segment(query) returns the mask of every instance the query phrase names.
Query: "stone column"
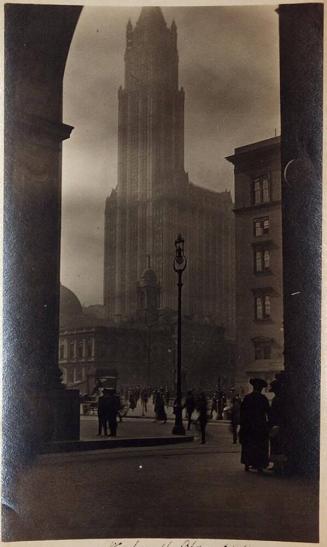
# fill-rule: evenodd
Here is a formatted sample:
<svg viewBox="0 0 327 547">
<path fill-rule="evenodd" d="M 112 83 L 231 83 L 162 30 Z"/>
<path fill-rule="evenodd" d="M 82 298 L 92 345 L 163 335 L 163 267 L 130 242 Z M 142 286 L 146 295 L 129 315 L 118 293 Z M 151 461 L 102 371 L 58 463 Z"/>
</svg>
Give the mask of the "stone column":
<svg viewBox="0 0 327 547">
<path fill-rule="evenodd" d="M 321 233 L 322 211 L 322 98 L 323 4 L 292 4 L 279 6 L 281 105 L 281 155 L 282 189 L 283 259 L 285 367 L 289 381 L 288 389 L 289 459 L 291 468 L 297 472 L 319 472 L 320 375 L 320 310 L 321 288 Z"/>
<path fill-rule="evenodd" d="M 78 394 L 66 392 L 61 382 L 61 375 L 58 365 L 60 228 L 61 220 L 61 142 L 70 136 L 72 128 L 62 123 L 62 89 L 65 64 L 71 40 L 81 9 L 81 7 L 8 4 L 5 8 L 5 175 L 4 198 L 4 366 L 3 374 L 4 400 L 3 410 L 4 496 L 12 496 L 15 474 L 37 451 L 43 441 L 77 437 L 79 433 Z"/>
</svg>

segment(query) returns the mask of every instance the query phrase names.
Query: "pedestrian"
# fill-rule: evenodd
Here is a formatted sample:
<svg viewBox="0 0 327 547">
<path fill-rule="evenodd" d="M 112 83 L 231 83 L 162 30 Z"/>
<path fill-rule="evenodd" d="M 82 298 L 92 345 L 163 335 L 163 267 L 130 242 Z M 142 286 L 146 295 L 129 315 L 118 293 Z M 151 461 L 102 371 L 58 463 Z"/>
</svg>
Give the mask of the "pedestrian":
<svg viewBox="0 0 327 547">
<path fill-rule="evenodd" d="M 137 403 L 135 395 L 134 390 L 131 390 L 129 396 L 129 407 L 132 411 L 133 410 L 136 408 Z"/>
<path fill-rule="evenodd" d="M 104 391 L 103 389 L 101 396 L 98 397 L 97 409 L 98 419 L 98 431 L 97 436 L 102 436 L 102 432 L 103 430 L 103 435 L 107 435 L 107 431 L 106 410 L 105 389 Z"/>
<path fill-rule="evenodd" d="M 190 430 L 190 428 L 192 421 L 192 415 L 195 409 L 196 403 L 195 405 L 195 400 L 192 389 L 191 391 L 190 389 L 187 393 L 186 399 L 185 400 L 184 407 L 186 411 L 186 417 L 188 421 L 187 430 Z"/>
<path fill-rule="evenodd" d="M 116 437 L 117 433 L 117 418 L 121 405 L 119 396 L 113 388 L 110 388 L 105 390 L 104 400 L 105 416 L 106 421 L 109 425 L 109 430 L 110 432 L 108 436 Z"/>
<path fill-rule="evenodd" d="M 147 412 L 148 395 L 148 392 L 146 388 L 143 388 L 141 392 L 141 398 L 142 412 L 142 416 L 146 416 L 145 415 Z"/>
<path fill-rule="evenodd" d="M 200 426 L 201 434 L 201 444 L 205 444 L 206 440 L 206 427 L 208 419 L 207 408 L 207 401 L 206 396 L 204 392 L 202 392 L 199 397 L 196 406 L 196 411 L 197 409 L 199 415 L 198 417 L 198 421 Z"/>
<path fill-rule="evenodd" d="M 237 394 L 233 397 L 232 401 L 231 412 L 231 427 L 233 438 L 233 444 L 237 444 L 237 437 L 238 429 L 240 422 L 240 414 L 241 400 L 238 394 Z"/>
<path fill-rule="evenodd" d="M 218 419 L 218 399 L 216 391 L 213 395 L 211 403 L 210 419 L 213 419 L 213 412 L 217 413 L 216 414 L 216 419 Z"/>
<path fill-rule="evenodd" d="M 287 399 L 285 383 L 285 373 L 283 372 L 277 374 L 274 381 L 270 385 L 270 392 L 274 393 L 274 397 L 271 403 L 270 416 L 269 415 L 270 437 L 270 460 L 273 464 L 273 471 L 276 473 L 283 473 L 287 459 L 286 455 L 287 451 L 287 430 L 286 426 L 287 422 Z"/>
<path fill-rule="evenodd" d="M 239 439 L 242 446 L 241 455 L 241 463 L 245 465 L 245 470 L 249 471 L 250 467 L 256 469 L 259 473 L 268 466 L 269 458 L 269 429 L 268 420 L 270 408 L 267 398 L 261 393 L 263 389 L 267 387 L 267 382 L 259 378 L 250 379 L 250 383 L 253 387 L 253 392 L 245 396 L 240 408 L 240 426 Z"/>
<path fill-rule="evenodd" d="M 157 394 L 155 402 L 155 408 L 156 420 L 166 424 L 167 420 L 167 417 L 165 409 L 164 390 L 161 388 L 159 392 Z"/>
</svg>

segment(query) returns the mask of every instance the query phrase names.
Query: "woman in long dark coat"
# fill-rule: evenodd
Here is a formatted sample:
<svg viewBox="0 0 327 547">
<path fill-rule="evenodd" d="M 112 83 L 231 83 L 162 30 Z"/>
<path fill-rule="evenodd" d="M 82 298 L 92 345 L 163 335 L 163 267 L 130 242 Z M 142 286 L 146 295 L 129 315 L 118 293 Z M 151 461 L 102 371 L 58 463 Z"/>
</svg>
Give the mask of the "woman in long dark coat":
<svg viewBox="0 0 327 547">
<path fill-rule="evenodd" d="M 159 393 L 157 395 L 155 403 L 155 408 L 154 408 L 156 416 L 156 420 L 161 421 L 164 423 L 168 422 L 167 421 L 167 417 L 165 409 L 165 405 L 163 389 L 160 389 Z"/>
<path fill-rule="evenodd" d="M 268 421 L 270 408 L 268 400 L 261 392 L 263 388 L 267 387 L 267 383 L 261 379 L 256 378 L 249 381 L 253 387 L 253 392 L 245 396 L 240 408 L 240 426 L 239 439 L 242 446 L 241 457 L 241 461 L 245 466 L 246 472 L 251 467 L 260 471 L 267 467 L 269 462 L 269 428 Z"/>
</svg>

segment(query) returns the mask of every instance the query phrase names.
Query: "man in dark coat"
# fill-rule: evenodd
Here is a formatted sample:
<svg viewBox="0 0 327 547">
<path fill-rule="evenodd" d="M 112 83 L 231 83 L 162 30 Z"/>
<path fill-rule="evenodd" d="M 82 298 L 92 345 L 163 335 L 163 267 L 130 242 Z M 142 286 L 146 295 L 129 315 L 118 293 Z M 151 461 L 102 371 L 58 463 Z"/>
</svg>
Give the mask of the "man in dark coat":
<svg viewBox="0 0 327 547">
<path fill-rule="evenodd" d="M 245 466 L 245 470 L 248 471 L 250 467 L 256 469 L 260 472 L 269 465 L 269 428 L 268 421 L 270 408 L 268 400 L 261 392 L 268 384 L 260 378 L 250 379 L 250 383 L 253 387 L 253 392 L 245 396 L 240 409 L 240 426 L 239 439 L 242 446 L 241 457 L 241 461 Z"/>
<path fill-rule="evenodd" d="M 200 426 L 201 434 L 201 444 L 205 444 L 206 440 L 206 427 L 208 419 L 207 406 L 207 401 L 205 393 L 202 392 L 199 397 L 196 406 L 199 415 L 198 420 Z"/>
<path fill-rule="evenodd" d="M 167 417 L 165 409 L 164 391 L 161 387 L 160 390 L 156 397 L 155 404 L 155 408 L 154 408 L 156 416 L 156 420 L 165 423 L 167 422 Z"/>
<path fill-rule="evenodd" d="M 105 389 L 103 400 L 104 409 L 105 413 L 106 425 L 108 421 L 110 434 L 109 436 L 116 437 L 117 431 L 117 418 L 121 405 L 119 396 L 116 393 L 114 389 Z"/>
<path fill-rule="evenodd" d="M 186 410 L 186 415 L 188 422 L 187 430 L 190 430 L 191 423 L 192 419 L 192 415 L 195 409 L 195 399 L 192 391 L 190 389 L 187 394 L 184 405 L 184 407 Z"/>
<path fill-rule="evenodd" d="M 101 436 L 103 430 L 104 435 L 107 435 L 107 426 L 105 409 L 104 392 L 103 388 L 102 388 L 98 395 L 98 409 L 97 407 L 98 415 L 98 432 L 97 436 Z"/>
</svg>

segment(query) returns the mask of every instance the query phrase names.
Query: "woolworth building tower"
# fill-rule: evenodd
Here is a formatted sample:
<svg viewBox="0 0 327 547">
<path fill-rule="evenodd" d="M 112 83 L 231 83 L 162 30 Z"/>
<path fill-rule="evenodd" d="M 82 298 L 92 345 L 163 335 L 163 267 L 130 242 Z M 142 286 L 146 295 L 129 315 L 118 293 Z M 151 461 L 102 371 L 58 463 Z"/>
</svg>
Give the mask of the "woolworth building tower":
<svg viewBox="0 0 327 547">
<path fill-rule="evenodd" d="M 118 92 L 119 107 L 118 126 L 118 184 L 106 201 L 105 226 L 104 298 L 108 319 L 123 319 L 135 315 L 137 308 L 137 286 L 150 262 L 160 286 L 160 308 L 176 309 L 176 277 L 172 265 L 175 252 L 174 243 L 177 234 L 181 233 L 185 240 L 185 252 L 188 257 L 188 265 L 183 277 L 183 312 L 197 320 L 205 319 L 224 326 L 232 335 L 234 320 L 234 237 L 232 203 L 230 192 L 219 193 L 202 188 L 191 183 L 184 169 L 184 89 L 179 87 L 178 74 L 177 29 L 174 21 L 168 28 L 160 7 L 147 7 L 142 9 L 134 28 L 129 20 L 126 31 L 125 84 Z"/>
</svg>

